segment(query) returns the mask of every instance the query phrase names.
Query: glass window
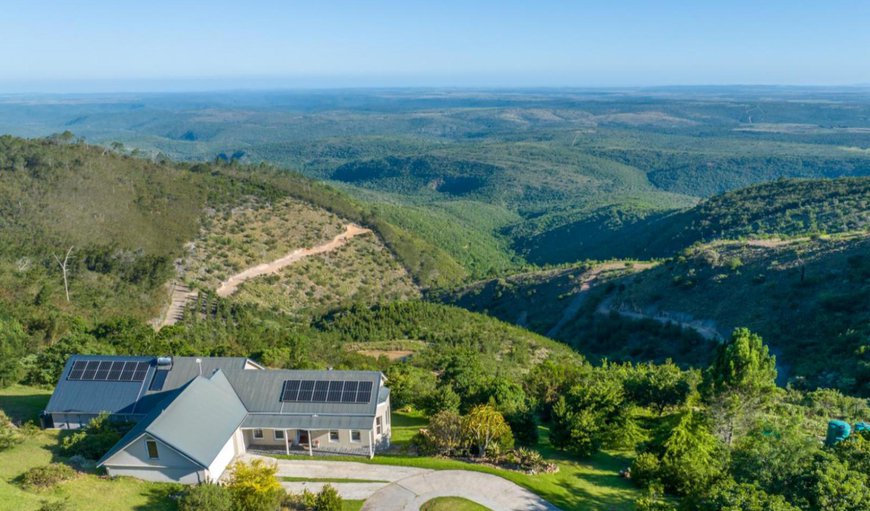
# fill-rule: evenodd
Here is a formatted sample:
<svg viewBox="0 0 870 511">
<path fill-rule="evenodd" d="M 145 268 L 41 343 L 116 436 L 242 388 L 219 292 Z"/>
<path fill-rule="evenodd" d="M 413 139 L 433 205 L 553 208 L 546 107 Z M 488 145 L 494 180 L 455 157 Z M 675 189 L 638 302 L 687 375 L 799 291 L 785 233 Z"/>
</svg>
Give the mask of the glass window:
<svg viewBox="0 0 870 511">
<path fill-rule="evenodd" d="M 339 440 L 339 431 L 337 430 L 331 430 L 329 433 L 329 441 L 332 442 L 338 442 Z"/>
<path fill-rule="evenodd" d="M 285 434 L 284 430 L 274 430 L 274 439 L 278 440 L 282 440 L 285 438 Z"/>
<path fill-rule="evenodd" d="M 377 435 L 381 435 L 383 430 L 382 423 L 382 418 L 383 417 L 379 416 L 376 419 L 376 431 Z"/>
<path fill-rule="evenodd" d="M 146 440 L 146 446 L 149 458 L 152 459 L 159 459 L 159 454 L 158 449 L 156 441 L 152 440 Z"/>
<path fill-rule="evenodd" d="M 254 429 L 253 432 L 253 438 L 258 439 L 262 439 L 263 437 L 263 430 L 261 429 Z"/>
<path fill-rule="evenodd" d="M 356 442 L 360 442 L 361 440 L 361 432 L 359 431 L 351 431 L 351 441 Z"/>
</svg>

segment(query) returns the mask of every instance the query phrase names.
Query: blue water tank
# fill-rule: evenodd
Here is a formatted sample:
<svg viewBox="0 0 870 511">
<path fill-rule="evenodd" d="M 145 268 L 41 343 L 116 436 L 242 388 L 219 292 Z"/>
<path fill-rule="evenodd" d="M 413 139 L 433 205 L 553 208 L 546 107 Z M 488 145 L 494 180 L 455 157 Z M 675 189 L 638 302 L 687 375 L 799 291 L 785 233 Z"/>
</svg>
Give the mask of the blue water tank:
<svg viewBox="0 0 870 511">
<path fill-rule="evenodd" d="M 848 438 L 851 433 L 851 427 L 847 422 L 840 420 L 831 420 L 828 424 L 828 429 L 825 444 L 828 446 L 832 446 Z"/>
</svg>

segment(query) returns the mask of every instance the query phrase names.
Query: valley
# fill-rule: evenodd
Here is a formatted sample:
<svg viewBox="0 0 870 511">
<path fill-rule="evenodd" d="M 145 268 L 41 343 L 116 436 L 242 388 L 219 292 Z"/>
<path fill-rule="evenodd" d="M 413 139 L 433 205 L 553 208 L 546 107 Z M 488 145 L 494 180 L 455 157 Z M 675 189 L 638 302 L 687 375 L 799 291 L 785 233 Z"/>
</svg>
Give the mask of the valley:
<svg viewBox="0 0 870 511">
<path fill-rule="evenodd" d="M 36 410 L 15 414 L 21 395 L 46 396 L 70 354 L 247 357 L 269 368 L 381 371 L 389 383 L 394 442 L 370 463 L 430 470 L 468 470 L 500 477 L 562 509 L 644 509 L 645 499 L 664 505 L 703 494 L 707 503 L 745 492 L 796 503 L 776 511 L 830 511 L 816 503 L 830 490 L 819 475 L 836 470 L 854 489 L 866 481 L 861 456 L 822 446 L 828 419 L 865 420 L 870 396 L 870 166 L 864 120 L 870 109 L 864 97 L 807 89 L 798 103 L 783 91 L 734 89 L 721 93 L 682 90 L 469 92 L 373 91 L 310 95 L 282 92 L 268 99 L 249 93 L 111 98 L 0 100 L 0 129 L 43 138 L 0 137 L 0 383 L 0 405 L 12 417 L 16 441 L 0 459 L 25 451 L 39 463 L 70 463 L 69 433 L 27 432 Z M 138 506 L 172 509 L 187 490 L 123 482 L 117 489 Z M 488 413 L 506 427 L 498 445 L 487 451 L 468 439 L 453 440 L 475 413 Z M 46 496 L 51 502 L 81 502 L 81 488 L 115 485 L 87 465 Z M 36 511 L 41 497 L 19 483 L 2 481 L 0 495 Z M 762 476 L 768 464 L 800 471 L 801 485 Z M 819 97 L 845 105 L 827 112 L 825 127 L 817 121 Z M 758 446 L 771 433 L 778 443 L 774 455 Z M 752 413 L 725 405 L 742 400 L 758 404 Z M 17 125 L 13 121 L 36 112 L 39 122 Z M 730 380 L 732 365 L 753 382 Z M 799 460 L 776 455 L 798 451 L 812 453 Z M 287 481 L 295 490 L 320 481 Z M 32 466 L 8 470 L 10 481 Z"/>
</svg>

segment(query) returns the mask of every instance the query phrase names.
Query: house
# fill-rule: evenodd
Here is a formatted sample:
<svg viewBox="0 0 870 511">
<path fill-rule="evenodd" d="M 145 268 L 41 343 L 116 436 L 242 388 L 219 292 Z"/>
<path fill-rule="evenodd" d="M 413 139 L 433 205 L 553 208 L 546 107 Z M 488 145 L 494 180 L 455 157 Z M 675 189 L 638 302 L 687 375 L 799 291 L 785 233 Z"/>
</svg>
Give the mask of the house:
<svg viewBox="0 0 870 511">
<path fill-rule="evenodd" d="M 375 371 L 291 370 L 267 369 L 244 357 L 155 357 L 75 355 L 68 360 L 42 418 L 46 428 L 79 429 L 105 411 L 111 420 L 134 422 L 134 427 L 97 462 L 113 476 L 126 475 L 148 480 L 193 483 L 217 481 L 234 458 L 248 451 L 279 453 L 337 453 L 369 456 L 390 445 L 390 399 L 383 374 Z"/>
</svg>

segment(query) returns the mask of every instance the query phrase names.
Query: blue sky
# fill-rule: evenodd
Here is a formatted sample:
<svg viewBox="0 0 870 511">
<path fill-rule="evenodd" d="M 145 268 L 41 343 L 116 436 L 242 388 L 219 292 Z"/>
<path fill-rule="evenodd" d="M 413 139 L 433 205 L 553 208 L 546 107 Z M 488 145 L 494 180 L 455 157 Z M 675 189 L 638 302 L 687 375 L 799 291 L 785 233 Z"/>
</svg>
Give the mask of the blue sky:
<svg viewBox="0 0 870 511">
<path fill-rule="evenodd" d="M 295 1 L 83 0 L 76 1 L 0 0 L 0 90 L 102 89 L 165 89 L 249 87 L 393 86 L 620 86 L 704 84 L 870 84 L 870 1 L 735 0 L 653 1 L 415 1 Z"/>
</svg>

